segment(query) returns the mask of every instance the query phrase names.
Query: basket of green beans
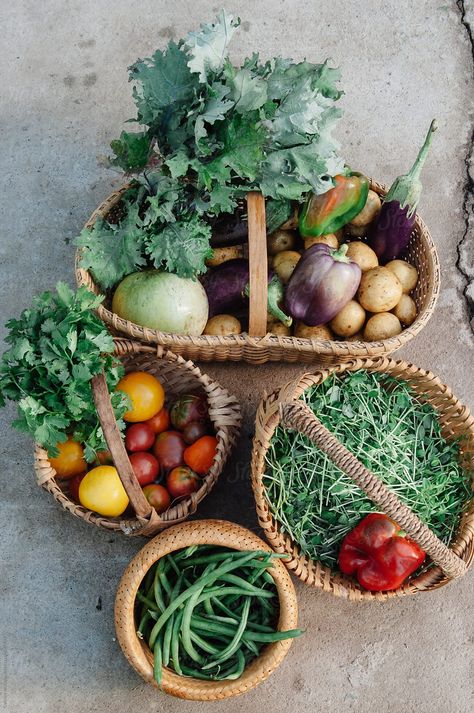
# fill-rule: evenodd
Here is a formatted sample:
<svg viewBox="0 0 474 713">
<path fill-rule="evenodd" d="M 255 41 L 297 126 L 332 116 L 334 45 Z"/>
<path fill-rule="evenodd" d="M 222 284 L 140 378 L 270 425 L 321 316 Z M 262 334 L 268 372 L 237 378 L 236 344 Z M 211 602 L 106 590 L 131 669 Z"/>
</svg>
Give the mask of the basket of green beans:
<svg viewBox="0 0 474 713">
<path fill-rule="evenodd" d="M 118 640 L 127 659 L 143 679 L 169 694 L 191 700 L 219 700 L 245 692 L 264 680 L 276 669 L 287 653 L 293 639 L 303 632 L 297 628 L 297 605 L 294 587 L 281 559 L 259 538 L 247 529 L 226 521 L 204 520 L 175 526 L 155 538 L 139 552 L 126 569 L 117 591 L 115 607 L 115 622 Z"/>
</svg>

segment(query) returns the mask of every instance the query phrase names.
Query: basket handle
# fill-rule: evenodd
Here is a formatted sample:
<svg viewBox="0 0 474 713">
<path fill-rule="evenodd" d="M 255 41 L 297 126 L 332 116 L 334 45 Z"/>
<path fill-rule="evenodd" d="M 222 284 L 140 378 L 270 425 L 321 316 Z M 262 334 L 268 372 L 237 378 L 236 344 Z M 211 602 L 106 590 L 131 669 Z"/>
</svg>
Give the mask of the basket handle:
<svg viewBox="0 0 474 713">
<path fill-rule="evenodd" d="M 252 191 L 247 194 L 248 234 L 249 264 L 249 335 L 253 337 L 261 337 L 266 335 L 267 313 L 267 292 L 268 276 L 265 206 L 265 200 L 262 194 L 256 191 Z"/>
<path fill-rule="evenodd" d="M 111 454 L 121 481 L 138 518 L 149 520 L 153 516 L 158 517 L 155 511 L 146 498 L 139 484 L 134 472 L 117 425 L 106 381 L 105 375 L 102 373 L 93 377 L 91 381 L 91 386 L 95 404 L 106 442 Z"/>
<path fill-rule="evenodd" d="M 282 425 L 300 432 L 305 435 L 323 451 L 331 460 L 338 467 L 354 481 L 368 497 L 402 528 L 430 557 L 443 571 L 449 578 L 459 578 L 467 572 L 467 564 L 439 539 L 394 493 L 389 490 L 377 476 L 366 468 L 319 420 L 307 405 L 299 401 L 281 403 L 279 408 Z"/>
</svg>

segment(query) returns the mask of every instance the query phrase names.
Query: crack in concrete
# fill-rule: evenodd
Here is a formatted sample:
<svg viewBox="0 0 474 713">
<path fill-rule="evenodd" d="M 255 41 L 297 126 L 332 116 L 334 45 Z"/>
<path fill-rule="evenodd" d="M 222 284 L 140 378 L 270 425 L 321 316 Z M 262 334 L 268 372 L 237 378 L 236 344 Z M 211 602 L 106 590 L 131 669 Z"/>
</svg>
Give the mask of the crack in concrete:
<svg viewBox="0 0 474 713">
<path fill-rule="evenodd" d="M 464 188 L 463 209 L 465 224 L 465 229 L 461 238 L 457 245 L 457 251 L 458 257 L 456 265 L 466 281 L 466 286 L 462 292 L 466 299 L 471 330 L 474 331 L 474 247 L 469 244 L 471 229 L 471 221 L 474 221 L 474 180 L 471 172 L 474 149 L 474 127 L 473 125 L 464 161 L 466 168 L 466 179 Z M 465 0 L 457 0 L 456 3 L 460 16 L 461 23 L 465 30 L 470 44 L 473 74 L 474 78 L 474 34 L 466 15 Z"/>
</svg>

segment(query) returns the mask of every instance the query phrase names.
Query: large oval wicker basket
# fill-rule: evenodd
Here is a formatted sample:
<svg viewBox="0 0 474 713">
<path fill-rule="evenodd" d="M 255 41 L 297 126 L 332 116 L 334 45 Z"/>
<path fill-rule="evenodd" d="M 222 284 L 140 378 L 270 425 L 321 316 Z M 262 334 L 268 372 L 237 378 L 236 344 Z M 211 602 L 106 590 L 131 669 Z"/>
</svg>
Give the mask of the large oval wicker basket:
<svg viewBox="0 0 474 713">
<path fill-rule="evenodd" d="M 188 497 L 178 501 L 160 515 L 150 506 L 136 478 L 115 421 L 105 380 L 97 377 L 91 386 L 106 441 L 123 484 L 129 497 L 130 507 L 120 518 L 105 517 L 91 511 L 71 499 L 68 489 L 68 480 L 58 480 L 45 450 L 37 445 L 35 449 L 35 470 L 38 484 L 46 490 L 67 510 L 77 517 L 103 528 L 131 535 L 151 536 L 169 526 L 182 521 L 195 512 L 199 503 L 213 487 L 222 471 L 239 431 L 240 421 L 240 408 L 237 400 L 218 384 L 202 373 L 196 365 L 169 351 L 123 339 L 115 339 L 115 353 L 123 362 L 126 372 L 138 370 L 148 372 L 156 376 L 164 387 L 167 399 L 186 393 L 204 393 L 207 399 L 209 415 L 217 437 L 217 453 L 211 468 L 203 478 L 199 489 Z M 127 515 L 130 509 L 133 514 Z"/>
<path fill-rule="evenodd" d="M 398 336 L 378 342 L 330 341 L 266 334 L 266 290 L 267 258 L 264 199 L 257 193 L 249 193 L 248 197 L 249 253 L 250 279 L 249 333 L 230 336 L 185 336 L 166 333 L 143 327 L 121 318 L 110 310 L 110 295 L 106 295 L 105 303 L 98 308 L 98 314 L 105 323 L 118 334 L 124 334 L 134 339 L 162 345 L 188 358 L 203 361 L 245 361 L 256 365 L 270 361 L 334 364 L 347 361 L 355 357 L 370 357 L 387 355 L 402 347 L 421 331 L 433 313 L 439 290 L 440 278 L 440 268 L 435 246 L 425 223 L 417 215 L 411 239 L 404 257 L 416 267 L 419 273 L 419 280 L 413 295 L 418 313 L 416 320 Z M 98 217 L 106 218 L 119 203 L 127 185 L 108 197 L 94 212 L 85 226 L 90 228 Z M 76 255 L 76 278 L 79 286 L 84 285 L 98 295 L 101 291 L 89 272 L 80 267 L 80 250 Z M 382 196 L 386 194 L 386 188 L 372 180 L 370 187 Z"/>
<path fill-rule="evenodd" d="M 136 594 L 141 582 L 152 565 L 165 555 L 191 545 L 215 545 L 243 551 L 260 550 L 270 551 L 269 546 L 249 530 L 233 523 L 216 520 L 202 520 L 176 526 L 149 542 L 132 560 L 125 571 L 118 588 L 115 603 L 115 623 L 118 641 L 128 661 L 144 680 L 158 687 L 153 677 L 153 655 L 144 641 L 138 638 L 134 611 Z M 215 681 L 205 681 L 178 675 L 167 668 L 163 668 L 162 691 L 183 699 L 207 701 L 220 700 L 246 692 L 265 680 L 280 664 L 290 649 L 292 639 L 286 639 L 265 646 L 262 654 L 247 667 L 241 677 L 235 680 Z M 297 602 L 293 583 L 281 561 L 276 559 L 269 571 L 275 580 L 280 606 L 278 629 L 285 630 L 297 628 Z"/>
<path fill-rule="evenodd" d="M 297 576 L 306 583 L 352 601 L 367 600 L 383 600 L 438 588 L 464 574 L 474 557 L 474 497 L 470 502 L 462 518 L 456 534 L 448 548 L 368 470 L 325 428 L 299 398 L 307 388 L 320 384 L 330 375 L 365 369 L 371 372 L 383 372 L 406 382 L 411 390 L 421 401 L 428 402 L 437 412 L 443 435 L 449 440 L 461 438 L 461 450 L 462 464 L 474 479 L 474 418 L 470 412 L 434 374 L 402 361 L 385 358 L 359 360 L 305 375 L 264 397 L 259 406 L 256 417 L 256 429 L 252 457 L 252 483 L 259 522 L 272 548 L 279 553 L 286 553 L 291 557 L 284 563 Z M 376 505 L 381 510 L 394 519 L 410 537 L 418 542 L 431 558 L 432 563 L 397 589 L 389 592 L 372 592 L 362 589 L 354 579 L 333 571 L 319 562 L 312 560 L 302 553 L 298 545 L 285 533 L 273 515 L 264 484 L 265 457 L 275 430 L 278 424 L 301 431 L 333 460 L 340 469 L 346 472 Z"/>
</svg>

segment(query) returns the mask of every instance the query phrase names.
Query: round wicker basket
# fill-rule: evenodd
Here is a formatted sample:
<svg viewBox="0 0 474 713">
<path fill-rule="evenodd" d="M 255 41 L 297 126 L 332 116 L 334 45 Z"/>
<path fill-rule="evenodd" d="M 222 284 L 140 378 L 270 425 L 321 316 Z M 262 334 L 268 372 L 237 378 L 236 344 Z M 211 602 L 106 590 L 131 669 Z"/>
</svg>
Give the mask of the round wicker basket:
<svg viewBox="0 0 474 713">
<path fill-rule="evenodd" d="M 248 199 L 250 285 L 249 332 L 231 336 L 185 336 L 166 333 L 143 327 L 121 318 L 110 310 L 110 295 L 106 296 L 105 303 L 98 308 L 99 317 L 114 331 L 145 342 L 160 344 L 188 358 L 203 361 L 244 361 L 254 364 L 276 361 L 309 363 L 316 362 L 327 365 L 348 361 L 356 357 L 373 357 L 387 355 L 402 347 L 421 331 L 432 315 L 439 291 L 440 270 L 437 252 L 427 227 L 418 215 L 409 245 L 403 256 L 416 267 L 419 273 L 419 280 L 413 295 L 417 307 L 418 315 L 412 325 L 402 331 L 400 335 L 379 342 L 329 341 L 265 334 L 266 314 L 265 286 L 262 282 L 263 276 L 267 274 L 267 264 L 264 201 L 260 194 L 250 193 Z M 120 202 L 127 185 L 109 196 L 94 212 L 85 225 L 90 228 L 98 217 L 106 218 Z M 80 267 L 80 250 L 76 255 L 76 279 L 79 286 L 84 285 L 97 295 L 101 291 L 89 272 Z M 386 194 L 386 187 L 372 180 L 370 187 L 382 196 Z"/>
<path fill-rule="evenodd" d="M 144 680 L 158 687 L 153 677 L 153 656 L 146 643 L 137 637 L 134 610 L 136 593 L 143 578 L 151 566 L 164 555 L 191 545 L 216 545 L 244 551 L 251 550 L 271 550 L 260 538 L 245 528 L 229 522 L 216 520 L 202 520 L 176 526 L 150 541 L 132 560 L 125 571 L 118 588 L 115 603 L 115 623 L 118 641 L 128 661 Z M 249 665 L 238 680 L 206 681 L 180 676 L 167 668 L 163 668 L 162 690 L 180 698 L 205 701 L 220 700 L 246 692 L 265 680 L 280 664 L 290 648 L 292 640 L 288 639 L 267 645 L 262 654 Z M 281 561 L 277 560 L 269 571 L 274 578 L 279 598 L 280 610 L 278 630 L 297 628 L 297 602 L 293 583 Z"/>
<path fill-rule="evenodd" d="M 126 371 L 141 370 L 154 374 L 161 382 L 168 398 L 188 392 L 204 392 L 207 398 L 209 413 L 217 438 L 217 453 L 211 469 L 203 478 L 199 490 L 174 504 L 160 516 L 148 503 L 135 476 L 116 424 L 104 380 L 93 385 L 93 392 L 104 434 L 120 477 L 129 497 L 130 505 L 136 515 L 127 515 L 130 508 L 119 518 L 105 517 L 86 509 L 71 499 L 68 490 L 68 481 L 56 479 L 56 471 L 51 466 L 46 451 L 36 444 L 34 465 L 38 484 L 50 493 L 66 510 L 90 523 L 109 530 L 122 532 L 128 535 L 152 536 L 163 529 L 182 521 L 195 512 L 199 503 L 213 487 L 223 468 L 239 432 L 240 420 L 240 408 L 236 399 L 217 383 L 212 381 L 191 362 L 166 350 L 122 339 L 115 339 L 115 354 L 121 359 Z"/>
<path fill-rule="evenodd" d="M 320 384 L 331 374 L 365 369 L 372 372 L 383 372 L 407 383 L 414 394 L 421 400 L 429 403 L 437 411 L 443 434 L 448 440 L 462 437 L 461 456 L 463 465 L 474 479 L 474 418 L 470 412 L 434 374 L 407 363 L 379 357 L 375 359 L 356 360 L 310 374 L 306 374 L 263 398 L 256 414 L 256 429 L 252 457 L 252 483 L 259 522 L 270 544 L 275 551 L 291 555 L 284 564 L 304 582 L 340 597 L 355 601 L 383 600 L 438 588 L 464 573 L 474 558 L 474 497 L 464 513 L 456 534 L 448 548 L 368 470 L 344 448 L 341 443 L 324 428 L 299 398 L 308 387 Z M 263 478 L 265 471 L 265 457 L 275 429 L 280 424 L 302 431 L 360 486 L 377 506 L 400 524 L 410 537 L 416 540 L 431 557 L 433 563 L 419 574 L 412 577 L 398 589 L 387 592 L 372 592 L 362 589 L 354 579 L 338 573 L 304 555 L 297 544 L 281 531 L 280 524 L 274 517 L 267 498 Z"/>
</svg>

